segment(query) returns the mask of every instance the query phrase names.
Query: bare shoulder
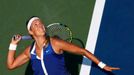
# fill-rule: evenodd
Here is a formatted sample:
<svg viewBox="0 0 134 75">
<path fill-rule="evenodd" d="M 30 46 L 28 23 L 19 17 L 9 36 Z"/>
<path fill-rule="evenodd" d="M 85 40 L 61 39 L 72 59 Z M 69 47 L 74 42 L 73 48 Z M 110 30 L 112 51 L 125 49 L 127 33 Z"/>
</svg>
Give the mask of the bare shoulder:
<svg viewBox="0 0 134 75">
<path fill-rule="evenodd" d="M 71 43 L 58 38 L 50 38 L 51 42 L 53 45 L 54 46 L 60 47 L 58 48 L 61 49 L 62 47 L 69 46 L 67 47 L 72 46 L 74 45 Z"/>
<path fill-rule="evenodd" d="M 53 42 L 57 42 L 56 43 L 62 40 L 59 39 L 54 37 L 52 37 L 49 39 Z"/>
<path fill-rule="evenodd" d="M 84 51 L 86 50 L 76 45 L 69 42 L 67 42 L 63 40 L 56 38 L 52 38 L 50 39 L 52 43 L 52 45 L 56 53 L 60 53 L 64 51 L 65 51 L 77 54 L 83 54 L 83 50 Z"/>
<path fill-rule="evenodd" d="M 26 47 L 23 53 L 24 54 L 30 58 L 30 50 L 31 46 L 27 46 L 29 47 Z"/>
<path fill-rule="evenodd" d="M 61 45 L 65 44 L 69 44 L 69 43 L 63 40 L 58 38 L 53 37 L 49 39 L 52 41 L 50 42 L 56 45 L 58 45 L 63 44 Z"/>
<path fill-rule="evenodd" d="M 67 44 L 66 41 L 56 38 L 50 38 L 50 41 L 55 52 L 55 53 L 59 54 L 63 53 L 62 48 L 64 46 Z"/>
</svg>

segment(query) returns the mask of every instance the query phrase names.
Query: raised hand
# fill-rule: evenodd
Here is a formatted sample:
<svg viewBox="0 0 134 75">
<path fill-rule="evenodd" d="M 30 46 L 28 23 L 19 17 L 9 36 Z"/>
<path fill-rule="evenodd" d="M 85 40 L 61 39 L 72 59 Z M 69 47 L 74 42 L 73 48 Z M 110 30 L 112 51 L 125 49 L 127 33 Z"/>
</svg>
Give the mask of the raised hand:
<svg viewBox="0 0 134 75">
<path fill-rule="evenodd" d="M 21 39 L 22 38 L 21 35 L 17 34 L 18 35 L 14 35 L 12 38 L 11 43 L 14 44 L 18 44 L 18 43 Z"/>
</svg>

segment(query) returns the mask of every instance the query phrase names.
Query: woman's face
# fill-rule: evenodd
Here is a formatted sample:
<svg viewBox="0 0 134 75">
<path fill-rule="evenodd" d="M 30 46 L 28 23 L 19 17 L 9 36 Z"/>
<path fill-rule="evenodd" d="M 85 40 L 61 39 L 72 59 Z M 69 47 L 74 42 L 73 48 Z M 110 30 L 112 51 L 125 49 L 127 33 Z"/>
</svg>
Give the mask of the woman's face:
<svg viewBox="0 0 134 75">
<path fill-rule="evenodd" d="M 34 32 L 33 33 L 33 35 L 45 35 L 46 31 L 44 25 L 40 19 L 37 19 L 33 21 L 31 27 L 30 26 L 30 31 Z"/>
</svg>

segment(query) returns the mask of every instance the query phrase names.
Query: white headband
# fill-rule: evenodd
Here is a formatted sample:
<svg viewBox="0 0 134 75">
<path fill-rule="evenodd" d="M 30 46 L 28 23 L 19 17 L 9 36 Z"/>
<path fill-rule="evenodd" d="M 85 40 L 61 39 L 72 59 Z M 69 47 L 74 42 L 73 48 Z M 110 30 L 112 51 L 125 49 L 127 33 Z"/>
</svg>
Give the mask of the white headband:
<svg viewBox="0 0 134 75">
<path fill-rule="evenodd" d="M 34 20 L 39 19 L 38 17 L 34 17 L 30 19 L 27 25 L 27 29 L 30 30 L 31 25 Z"/>
</svg>

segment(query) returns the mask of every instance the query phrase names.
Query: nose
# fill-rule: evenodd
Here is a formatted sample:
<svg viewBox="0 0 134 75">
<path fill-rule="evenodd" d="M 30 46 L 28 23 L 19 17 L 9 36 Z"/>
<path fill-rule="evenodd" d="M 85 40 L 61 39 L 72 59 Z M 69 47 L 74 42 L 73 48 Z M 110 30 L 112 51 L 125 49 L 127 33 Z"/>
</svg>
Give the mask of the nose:
<svg viewBox="0 0 134 75">
<path fill-rule="evenodd" d="M 43 26 L 39 23 L 35 23 L 35 27 L 40 27 Z"/>
<path fill-rule="evenodd" d="M 37 28 L 40 28 L 44 30 L 44 25 L 40 23 L 39 23 L 35 24 L 36 29 Z"/>
</svg>

